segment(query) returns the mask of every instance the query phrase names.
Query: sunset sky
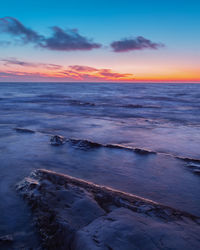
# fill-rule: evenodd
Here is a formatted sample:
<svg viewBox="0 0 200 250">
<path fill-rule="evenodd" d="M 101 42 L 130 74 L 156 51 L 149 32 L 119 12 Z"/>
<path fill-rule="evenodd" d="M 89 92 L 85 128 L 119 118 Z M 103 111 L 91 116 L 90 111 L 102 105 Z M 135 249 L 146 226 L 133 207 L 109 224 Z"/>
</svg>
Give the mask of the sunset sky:
<svg viewBox="0 0 200 250">
<path fill-rule="evenodd" d="M 94 1 L 84 0 L 71 1 L 65 0 L 23 0 L 19 1 L 14 0 L 10 1 L 2 1 L 0 9 L 0 81 L 62 81 L 107 82 L 111 81 L 130 82 L 200 82 L 200 0 L 171 0 L 167 1 L 155 0 L 143 0 L 139 1 L 129 0 L 120 1 L 108 0 Z"/>
</svg>

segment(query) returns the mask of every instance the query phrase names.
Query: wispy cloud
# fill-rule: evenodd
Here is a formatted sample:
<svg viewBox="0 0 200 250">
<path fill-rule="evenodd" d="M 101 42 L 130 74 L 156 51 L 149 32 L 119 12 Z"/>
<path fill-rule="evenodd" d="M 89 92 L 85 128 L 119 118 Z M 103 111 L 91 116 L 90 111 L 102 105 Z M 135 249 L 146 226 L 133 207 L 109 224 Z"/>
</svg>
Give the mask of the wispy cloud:
<svg viewBox="0 0 200 250">
<path fill-rule="evenodd" d="M 114 52 L 125 52 L 137 50 L 150 49 L 158 49 L 165 46 L 161 43 L 157 43 L 153 42 L 152 41 L 141 36 L 139 36 L 135 38 L 134 39 L 128 38 L 117 41 L 115 41 L 110 45 Z"/>
<path fill-rule="evenodd" d="M 78 72 L 93 72 L 98 71 L 96 68 L 87 66 L 75 65 L 71 65 L 73 66 L 69 66 L 70 69 Z"/>
<path fill-rule="evenodd" d="M 78 65 L 72 65 L 65 68 L 59 65 L 53 64 L 38 64 L 30 62 L 27 62 L 13 58 L 5 59 L 0 60 L 4 66 L 4 70 L 0 70 L 0 80 L 5 79 L 29 81 L 41 80 L 45 81 L 91 81 L 89 82 L 96 81 L 134 81 L 134 74 L 122 73 L 116 72 L 110 69 L 100 69 L 88 66 Z"/>
<path fill-rule="evenodd" d="M 3 71 L 5 72 L 0 71 L 0 82 L 6 82 L 4 81 L 11 82 L 16 82 L 20 81 L 27 82 L 32 81 L 30 82 L 41 81 L 57 81 L 57 77 L 49 76 L 48 74 L 37 72 L 28 72 L 18 71 L 14 71 L 10 70 L 12 71 Z"/>
<path fill-rule="evenodd" d="M 55 64 L 39 63 L 28 62 L 16 59 L 17 58 L 9 58 L 5 59 L 0 59 L 0 60 L 5 66 L 9 66 L 16 65 L 24 67 L 32 67 L 37 68 L 37 67 L 41 68 L 45 68 L 51 70 L 57 70 L 62 69 L 62 66 L 60 65 Z"/>
<path fill-rule="evenodd" d="M 67 70 L 62 73 L 69 75 L 70 74 L 74 74 L 74 78 L 75 78 L 79 79 L 83 81 L 93 80 L 102 81 L 100 80 L 107 81 L 133 81 L 134 79 L 134 74 L 122 73 L 115 72 L 110 69 L 99 69 L 92 67 L 77 65 L 71 65 L 73 66 L 69 66 Z"/>
<path fill-rule="evenodd" d="M 0 19 L 0 33 L 6 33 L 16 38 L 23 44 L 32 43 L 39 47 L 44 48 L 51 50 L 63 51 L 86 50 L 90 50 L 101 47 L 101 44 L 93 42 L 92 40 L 80 35 L 76 29 L 72 29 L 64 30 L 56 26 L 50 28 L 53 32 L 52 36 L 48 37 L 41 35 L 37 32 L 29 28 L 24 26 L 21 22 L 16 19 L 12 17 L 5 17 Z"/>
</svg>

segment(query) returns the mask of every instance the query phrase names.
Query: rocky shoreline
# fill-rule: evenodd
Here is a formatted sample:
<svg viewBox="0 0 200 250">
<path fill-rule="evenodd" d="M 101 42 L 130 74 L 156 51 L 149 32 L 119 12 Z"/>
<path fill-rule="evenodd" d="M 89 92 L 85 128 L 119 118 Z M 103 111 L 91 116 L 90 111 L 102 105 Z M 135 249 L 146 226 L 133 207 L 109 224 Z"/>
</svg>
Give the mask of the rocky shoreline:
<svg viewBox="0 0 200 250">
<path fill-rule="evenodd" d="M 33 212 L 36 224 L 42 239 L 42 245 L 44 249 L 96 250 L 129 250 L 140 249 L 144 250 L 163 249 L 180 249 L 195 250 L 199 248 L 200 244 L 200 218 L 185 212 L 174 209 L 137 196 L 125 193 L 65 175 L 42 169 L 32 172 L 30 176 L 26 178 L 17 185 L 17 189 L 30 206 Z"/>
</svg>

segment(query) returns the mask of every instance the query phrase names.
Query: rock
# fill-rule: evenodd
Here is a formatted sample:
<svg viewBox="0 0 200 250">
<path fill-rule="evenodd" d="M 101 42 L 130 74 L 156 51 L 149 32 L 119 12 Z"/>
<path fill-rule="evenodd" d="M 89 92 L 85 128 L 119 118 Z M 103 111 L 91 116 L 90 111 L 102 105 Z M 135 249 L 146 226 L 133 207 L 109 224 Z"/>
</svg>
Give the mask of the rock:
<svg viewBox="0 0 200 250">
<path fill-rule="evenodd" d="M 17 132 L 24 133 L 35 133 L 35 131 L 31 130 L 32 129 L 20 128 L 14 128 Z"/>
<path fill-rule="evenodd" d="M 185 249 L 195 249 L 195 245 L 198 249 L 198 241 L 193 241 L 190 234 L 187 235 L 187 232 L 180 232 L 180 226 L 172 223 L 165 223 L 158 221 L 156 221 L 150 217 L 146 217 L 141 214 L 135 213 L 125 208 L 119 208 L 106 215 L 98 218 L 91 223 L 85 227 L 76 232 L 72 245 L 72 249 L 75 250 L 89 249 L 96 250 L 104 249 L 123 250 L 136 250 L 141 249 L 145 250 L 166 249 L 180 250 Z"/>
<path fill-rule="evenodd" d="M 62 136 L 58 135 L 55 135 L 51 137 L 50 141 L 51 145 L 57 146 L 62 145 L 66 143 L 66 138 Z"/>
<path fill-rule="evenodd" d="M 66 186 L 64 182 L 56 176 L 48 178 L 39 179 L 34 177 L 34 173 L 32 176 L 25 179 L 17 185 L 17 189 L 22 193 L 25 199 L 27 199 L 29 204 L 35 213 L 37 218 L 37 225 L 40 229 L 40 233 L 42 237 L 45 247 L 51 246 L 51 249 L 67 249 L 63 246 L 69 245 L 75 232 L 81 227 L 83 227 L 87 225 L 95 219 L 105 214 L 105 212 L 98 204 L 90 193 L 80 187 L 69 184 Z"/>
<path fill-rule="evenodd" d="M 193 173 L 197 175 L 200 175 L 200 164 L 199 163 L 195 163 L 191 162 L 187 164 L 186 167 L 190 168 Z"/>
<path fill-rule="evenodd" d="M 191 158 L 178 156 L 175 156 L 175 158 L 179 159 L 186 162 L 190 164 L 194 164 L 192 163 L 196 164 L 194 163 L 200 164 L 200 159 Z"/>
<path fill-rule="evenodd" d="M 150 154 L 156 154 L 156 152 L 150 151 L 145 149 L 135 148 L 134 147 L 134 151 L 139 154 L 145 155 Z"/>
<path fill-rule="evenodd" d="M 200 169 L 197 169 L 193 170 L 193 173 L 199 175 L 200 175 Z"/>
<path fill-rule="evenodd" d="M 69 138 L 68 140 L 74 147 L 79 149 L 86 150 L 94 149 L 104 147 L 104 148 L 119 149 L 134 152 L 142 155 L 155 154 L 156 154 L 156 152 L 145 149 L 135 148 L 118 144 L 103 144 L 87 140 L 81 139 L 75 139 Z"/>
<path fill-rule="evenodd" d="M 103 147 L 103 145 L 98 143 L 87 140 L 75 139 L 69 139 L 69 140 L 72 144 L 74 146 L 79 149 L 87 150 L 90 149 Z"/>
<path fill-rule="evenodd" d="M 4 243 L 12 243 L 13 241 L 13 236 L 11 235 L 3 235 L 5 236 L 0 236 L 0 245 Z"/>
<path fill-rule="evenodd" d="M 153 208 L 153 206 L 149 205 L 141 205 L 137 211 L 139 211 L 143 213 L 146 213 L 152 210 Z"/>
<path fill-rule="evenodd" d="M 132 152 L 132 148 L 126 147 L 122 145 L 116 144 L 106 144 L 105 147 L 109 148 L 122 149 L 127 150 L 131 150 Z"/>
<path fill-rule="evenodd" d="M 131 147 L 118 144 L 106 144 L 105 147 L 110 148 L 120 149 L 130 151 L 132 151 L 139 154 L 144 155 L 152 154 L 156 154 L 156 152 L 144 149 L 139 148 L 135 148 Z"/>
<path fill-rule="evenodd" d="M 191 168 L 200 169 L 200 164 L 195 163 L 191 163 L 187 165 L 190 169 Z"/>
<path fill-rule="evenodd" d="M 17 185 L 17 189 L 28 202 L 34 212 L 37 226 L 41 235 L 44 249 L 59 250 L 69 249 L 74 250 L 131 250 L 138 249 L 145 250 L 168 249 L 180 250 L 184 249 L 191 250 L 198 250 L 200 238 L 199 231 L 200 231 L 199 218 L 181 211 L 129 194 L 105 187 L 100 186 L 75 178 L 46 170 L 36 170 L 32 174 Z"/>
</svg>

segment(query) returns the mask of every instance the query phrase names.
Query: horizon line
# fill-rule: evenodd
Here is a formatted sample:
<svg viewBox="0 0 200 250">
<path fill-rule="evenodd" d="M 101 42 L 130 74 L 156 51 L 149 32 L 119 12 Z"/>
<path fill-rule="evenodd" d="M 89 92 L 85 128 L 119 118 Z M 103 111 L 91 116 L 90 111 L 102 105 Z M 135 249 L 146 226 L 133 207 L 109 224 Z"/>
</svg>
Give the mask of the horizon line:
<svg viewBox="0 0 200 250">
<path fill-rule="evenodd" d="M 131 82 L 127 81 L 121 82 L 123 81 L 92 81 L 65 81 L 67 82 L 61 81 L 0 81 L 0 84 L 5 83 L 39 83 L 54 83 L 52 84 L 59 83 L 65 83 L 63 84 L 70 83 L 90 83 L 94 84 L 95 83 L 100 84 L 111 83 L 131 84 L 136 84 L 134 83 L 141 84 L 160 84 L 200 84 L 200 81 L 186 81 L 188 82 L 182 81 L 148 81 L 137 81 Z"/>
</svg>

